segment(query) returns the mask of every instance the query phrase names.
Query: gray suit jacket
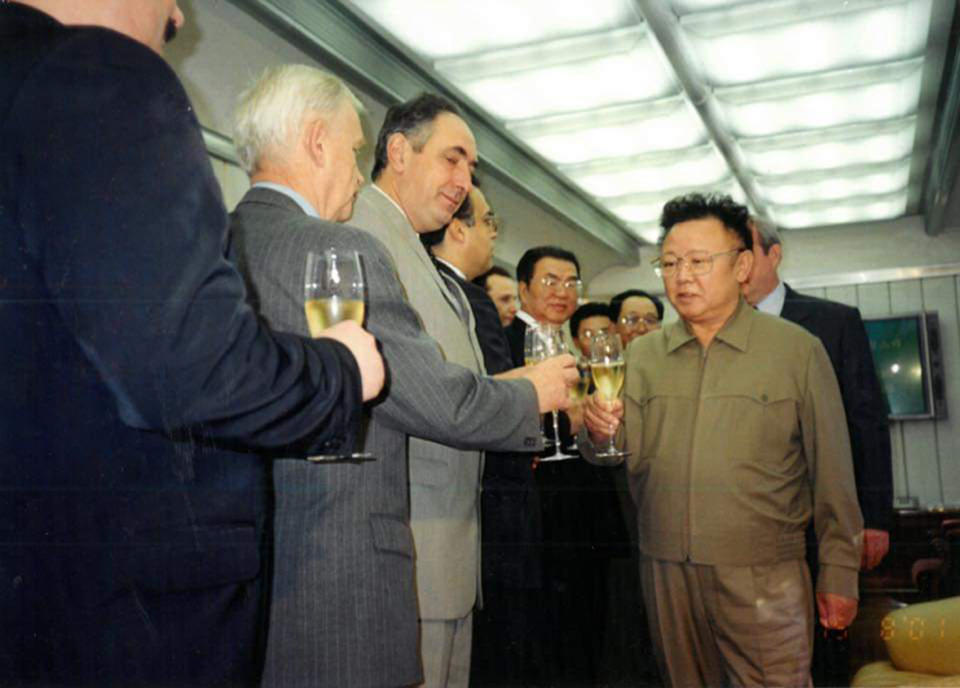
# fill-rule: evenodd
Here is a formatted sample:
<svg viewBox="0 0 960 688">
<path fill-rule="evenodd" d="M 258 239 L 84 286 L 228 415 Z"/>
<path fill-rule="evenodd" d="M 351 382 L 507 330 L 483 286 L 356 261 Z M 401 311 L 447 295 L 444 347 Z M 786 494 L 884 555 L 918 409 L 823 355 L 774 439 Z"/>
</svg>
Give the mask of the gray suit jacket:
<svg viewBox="0 0 960 688">
<path fill-rule="evenodd" d="M 376 402 L 365 425 L 361 446 L 378 460 L 360 464 L 312 464 L 295 460 L 273 462 L 276 497 L 275 575 L 264 685 L 401 685 L 421 680 L 417 649 L 417 614 L 413 570 L 414 548 L 409 526 L 406 438 L 412 432 L 443 442 L 465 446 L 515 446 L 537 430 L 521 418 L 507 418 L 495 424 L 488 409 L 535 404 L 535 392 L 527 382 L 495 383 L 459 366 L 446 363 L 436 343 L 426 335 L 404 296 L 394 266 L 380 243 L 365 233 L 309 217 L 288 197 L 267 189 L 250 189 L 232 216 L 233 251 L 247 279 L 255 307 L 276 329 L 307 333 L 302 294 L 306 252 L 334 246 L 362 253 L 367 285 L 366 328 L 378 338 L 388 369 L 387 391 Z"/>
<path fill-rule="evenodd" d="M 478 400 L 466 424 L 450 426 L 457 438 L 439 439 L 420 432 L 409 440 L 409 459 L 412 526 L 417 555 L 416 574 L 421 619 L 451 619 L 465 616 L 477 601 L 479 588 L 479 492 L 482 467 L 480 451 L 462 449 L 465 438 L 487 438 L 479 443 L 484 449 L 532 451 L 540 447 L 538 410 L 534 394 L 526 398 L 503 402 Z M 402 211 L 378 189 L 367 185 L 359 194 L 351 224 L 366 230 L 383 242 L 393 259 L 410 304 L 415 309 L 427 333 L 437 341 L 447 362 L 463 365 L 476 373 L 483 373 L 483 357 L 475 332 L 472 310 L 467 306 L 467 324 L 461 318 L 455 301 Z M 421 387 L 441 406 L 460 403 L 461 394 L 448 395 L 448 390 L 421 383 Z M 496 441 L 509 431 L 511 442 Z"/>
</svg>

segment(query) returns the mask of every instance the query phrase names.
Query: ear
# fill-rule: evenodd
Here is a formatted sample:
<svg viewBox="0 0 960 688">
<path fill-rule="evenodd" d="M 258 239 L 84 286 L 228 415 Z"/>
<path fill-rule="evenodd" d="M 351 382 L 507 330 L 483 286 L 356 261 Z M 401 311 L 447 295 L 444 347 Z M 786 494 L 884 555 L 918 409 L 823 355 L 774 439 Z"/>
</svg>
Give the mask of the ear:
<svg viewBox="0 0 960 688">
<path fill-rule="evenodd" d="M 527 283 L 520 281 L 518 284 L 518 294 L 521 304 L 521 305 L 525 304 L 529 297 L 529 287 Z"/>
<path fill-rule="evenodd" d="M 393 168 L 396 172 L 403 172 L 406 164 L 409 144 L 407 139 L 401 132 L 395 132 L 388 137 L 386 149 L 388 161 L 388 165 Z"/>
<path fill-rule="evenodd" d="M 322 117 L 315 117 L 308 119 L 303 128 L 303 142 L 308 156 L 317 168 L 322 168 L 325 164 L 327 139 L 329 130 L 326 123 Z"/>
<path fill-rule="evenodd" d="M 454 218 L 449 224 L 446 231 L 446 236 L 450 237 L 455 243 L 462 245 L 466 243 L 467 237 L 467 229 L 461 220 Z"/>
<path fill-rule="evenodd" d="M 738 283 L 743 284 L 748 280 L 753 266 L 754 258 L 753 252 L 744 250 L 739 253 L 735 265 L 734 273 Z"/>
<path fill-rule="evenodd" d="M 776 271 L 780 264 L 782 260 L 782 248 L 780 244 L 774 244 L 770 249 L 769 254 L 768 254 L 772 262 L 774 270 Z"/>
</svg>

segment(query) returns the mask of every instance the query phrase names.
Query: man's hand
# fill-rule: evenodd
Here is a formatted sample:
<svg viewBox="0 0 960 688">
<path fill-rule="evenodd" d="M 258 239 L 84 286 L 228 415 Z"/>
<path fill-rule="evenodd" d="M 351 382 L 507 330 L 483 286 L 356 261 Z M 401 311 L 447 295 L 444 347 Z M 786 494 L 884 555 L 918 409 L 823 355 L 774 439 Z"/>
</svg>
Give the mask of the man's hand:
<svg viewBox="0 0 960 688">
<path fill-rule="evenodd" d="M 863 532 L 863 543 L 861 563 L 861 570 L 868 571 L 879 565 L 888 552 L 890 544 L 889 539 L 889 534 L 887 531 L 872 529 L 865 529 Z"/>
<path fill-rule="evenodd" d="M 583 409 L 584 423 L 590 435 L 591 440 L 596 444 L 603 443 L 615 434 L 623 416 L 624 411 L 623 402 L 619 399 L 612 401 L 603 400 L 595 393 L 584 402 Z"/>
<path fill-rule="evenodd" d="M 858 608 L 858 600 L 831 593 L 821 593 L 816 593 L 817 606 L 821 625 L 829 629 L 843 629 L 848 627 L 856 617 Z"/>
<path fill-rule="evenodd" d="M 526 366 L 495 376 L 499 379 L 506 379 L 525 378 L 531 381 L 536 389 L 540 414 L 555 410 L 564 410 L 570 406 L 569 389 L 579 378 L 574 357 L 569 354 L 563 354 L 546 360 L 533 366 Z"/>
<path fill-rule="evenodd" d="M 343 321 L 320 332 L 319 337 L 330 338 L 338 341 L 346 346 L 354 356 L 361 374 L 363 401 L 368 401 L 378 395 L 383 387 L 385 379 L 385 372 L 384 363 L 376 345 L 376 339 L 369 333 L 353 321 Z"/>
</svg>

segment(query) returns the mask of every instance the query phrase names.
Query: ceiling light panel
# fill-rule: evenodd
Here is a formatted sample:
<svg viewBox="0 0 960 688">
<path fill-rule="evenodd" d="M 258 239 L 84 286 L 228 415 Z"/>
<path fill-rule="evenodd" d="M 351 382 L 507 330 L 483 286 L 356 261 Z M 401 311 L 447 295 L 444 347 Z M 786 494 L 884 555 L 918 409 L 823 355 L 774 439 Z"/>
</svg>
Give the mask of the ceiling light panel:
<svg viewBox="0 0 960 688">
<path fill-rule="evenodd" d="M 780 225 L 789 229 L 794 229 L 890 219 L 904 215 L 907 207 L 907 191 L 895 194 L 866 197 L 826 206 L 803 205 L 784 208 L 773 208 L 773 219 Z"/>
<path fill-rule="evenodd" d="M 668 70 L 648 39 L 644 38 L 632 48 L 624 52 L 539 68 L 536 62 L 531 63 L 528 69 L 474 80 L 463 80 L 456 82 L 458 87 L 495 116 L 503 120 L 526 119 L 550 114 L 584 110 L 637 101 L 657 99 L 676 93 L 679 88 L 673 74 Z"/>
<path fill-rule="evenodd" d="M 907 157 L 912 151 L 915 137 L 916 121 L 914 117 L 872 125 L 859 125 L 852 127 L 842 127 L 806 133 L 801 136 L 792 135 L 741 140 L 740 144 L 749 167 L 755 172 L 762 175 L 782 175 L 805 171 L 834 169 L 852 166 L 888 162 Z"/>
<path fill-rule="evenodd" d="M 446 0 L 347 0 L 351 4 L 411 49 L 428 58 L 439 58 L 491 50 L 509 46 L 592 32 L 609 30 L 637 24 L 638 16 L 629 0 L 592 0 L 588 3 L 565 3 L 562 11 L 557 11 L 555 0 L 487 0 L 471 3 Z"/>
<path fill-rule="evenodd" d="M 619 106 L 572 115 L 546 117 L 508 123 L 507 128 L 514 133 L 547 159 L 558 164 L 574 164 L 598 159 L 633 156 L 656 151 L 690 148 L 705 143 L 708 136 L 700 118 L 696 116 L 684 99 L 677 97 L 657 102 Z"/>
<path fill-rule="evenodd" d="M 906 189 L 909 183 L 910 159 L 906 158 L 895 163 L 845 169 L 824 174 L 822 173 L 781 177 L 761 177 L 757 179 L 757 187 L 765 200 L 774 205 L 789 205 L 897 192 Z"/>
<path fill-rule="evenodd" d="M 635 225 L 645 225 L 658 222 L 665 204 L 672 199 L 692 192 L 722 194 L 731 196 L 734 200 L 740 203 L 745 203 L 746 199 L 741 187 L 734 178 L 730 177 L 717 184 L 671 189 L 651 194 L 631 194 L 624 196 L 604 199 L 603 204 L 613 213 L 626 222 Z"/>
<path fill-rule="evenodd" d="M 730 175 L 729 168 L 712 146 L 703 146 L 695 149 L 627 158 L 613 162 L 598 164 L 592 163 L 581 165 L 560 167 L 570 178 L 588 192 L 601 199 L 632 194 L 652 194 L 678 188 L 716 185 Z"/>
<path fill-rule="evenodd" d="M 745 12 L 729 12 L 729 21 L 723 21 L 723 10 L 685 16 L 681 23 L 698 55 L 707 80 L 716 85 L 730 85 L 795 75 L 821 72 L 854 66 L 916 57 L 925 51 L 930 17 L 931 0 L 904 0 L 897 2 L 878 0 L 868 3 L 850 1 L 842 4 L 830 0 L 831 10 L 809 19 L 786 24 L 760 2 L 746 8 L 770 18 L 767 25 Z M 837 10 L 848 6 L 852 11 Z"/>
<path fill-rule="evenodd" d="M 837 79 L 828 74 L 814 79 L 787 79 L 793 93 L 786 96 L 783 82 L 770 82 L 770 86 L 760 85 L 717 90 L 716 96 L 735 135 L 754 137 L 869 121 L 877 121 L 901 117 L 917 112 L 922 76 L 922 58 L 892 67 L 884 66 L 853 70 L 839 74 Z"/>
</svg>

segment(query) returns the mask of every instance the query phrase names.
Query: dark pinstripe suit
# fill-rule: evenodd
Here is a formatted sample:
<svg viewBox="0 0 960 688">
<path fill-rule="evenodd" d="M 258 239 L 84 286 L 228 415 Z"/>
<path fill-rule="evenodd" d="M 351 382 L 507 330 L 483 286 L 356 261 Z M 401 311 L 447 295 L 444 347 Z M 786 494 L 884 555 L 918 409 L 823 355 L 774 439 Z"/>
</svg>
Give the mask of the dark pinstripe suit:
<svg viewBox="0 0 960 688">
<path fill-rule="evenodd" d="M 527 382 L 495 383 L 445 360 L 435 342 L 427 336 L 406 300 L 393 265 L 379 241 L 367 233 L 308 217 L 290 198 L 268 189 L 251 189 L 232 216 L 235 250 L 259 311 L 276 329 L 307 332 L 302 293 L 306 251 L 333 247 L 358 250 L 363 257 L 368 294 L 366 328 L 378 338 L 388 370 L 388 391 L 374 406 L 364 430 L 363 447 L 378 460 L 361 464 L 315 465 L 291 461 L 276 461 L 274 477 L 277 496 L 275 578 L 264 685 L 344 686 L 405 685 L 421 679 L 417 650 L 417 608 L 413 572 L 413 543 L 410 530 L 406 442 L 410 434 L 461 447 L 517 445 L 517 436 L 526 434 L 523 419 L 503 417 L 474 426 L 477 417 L 494 416 L 498 409 L 528 402 L 534 392 Z M 482 428 L 483 432 L 466 432 L 471 426 Z"/>
</svg>

